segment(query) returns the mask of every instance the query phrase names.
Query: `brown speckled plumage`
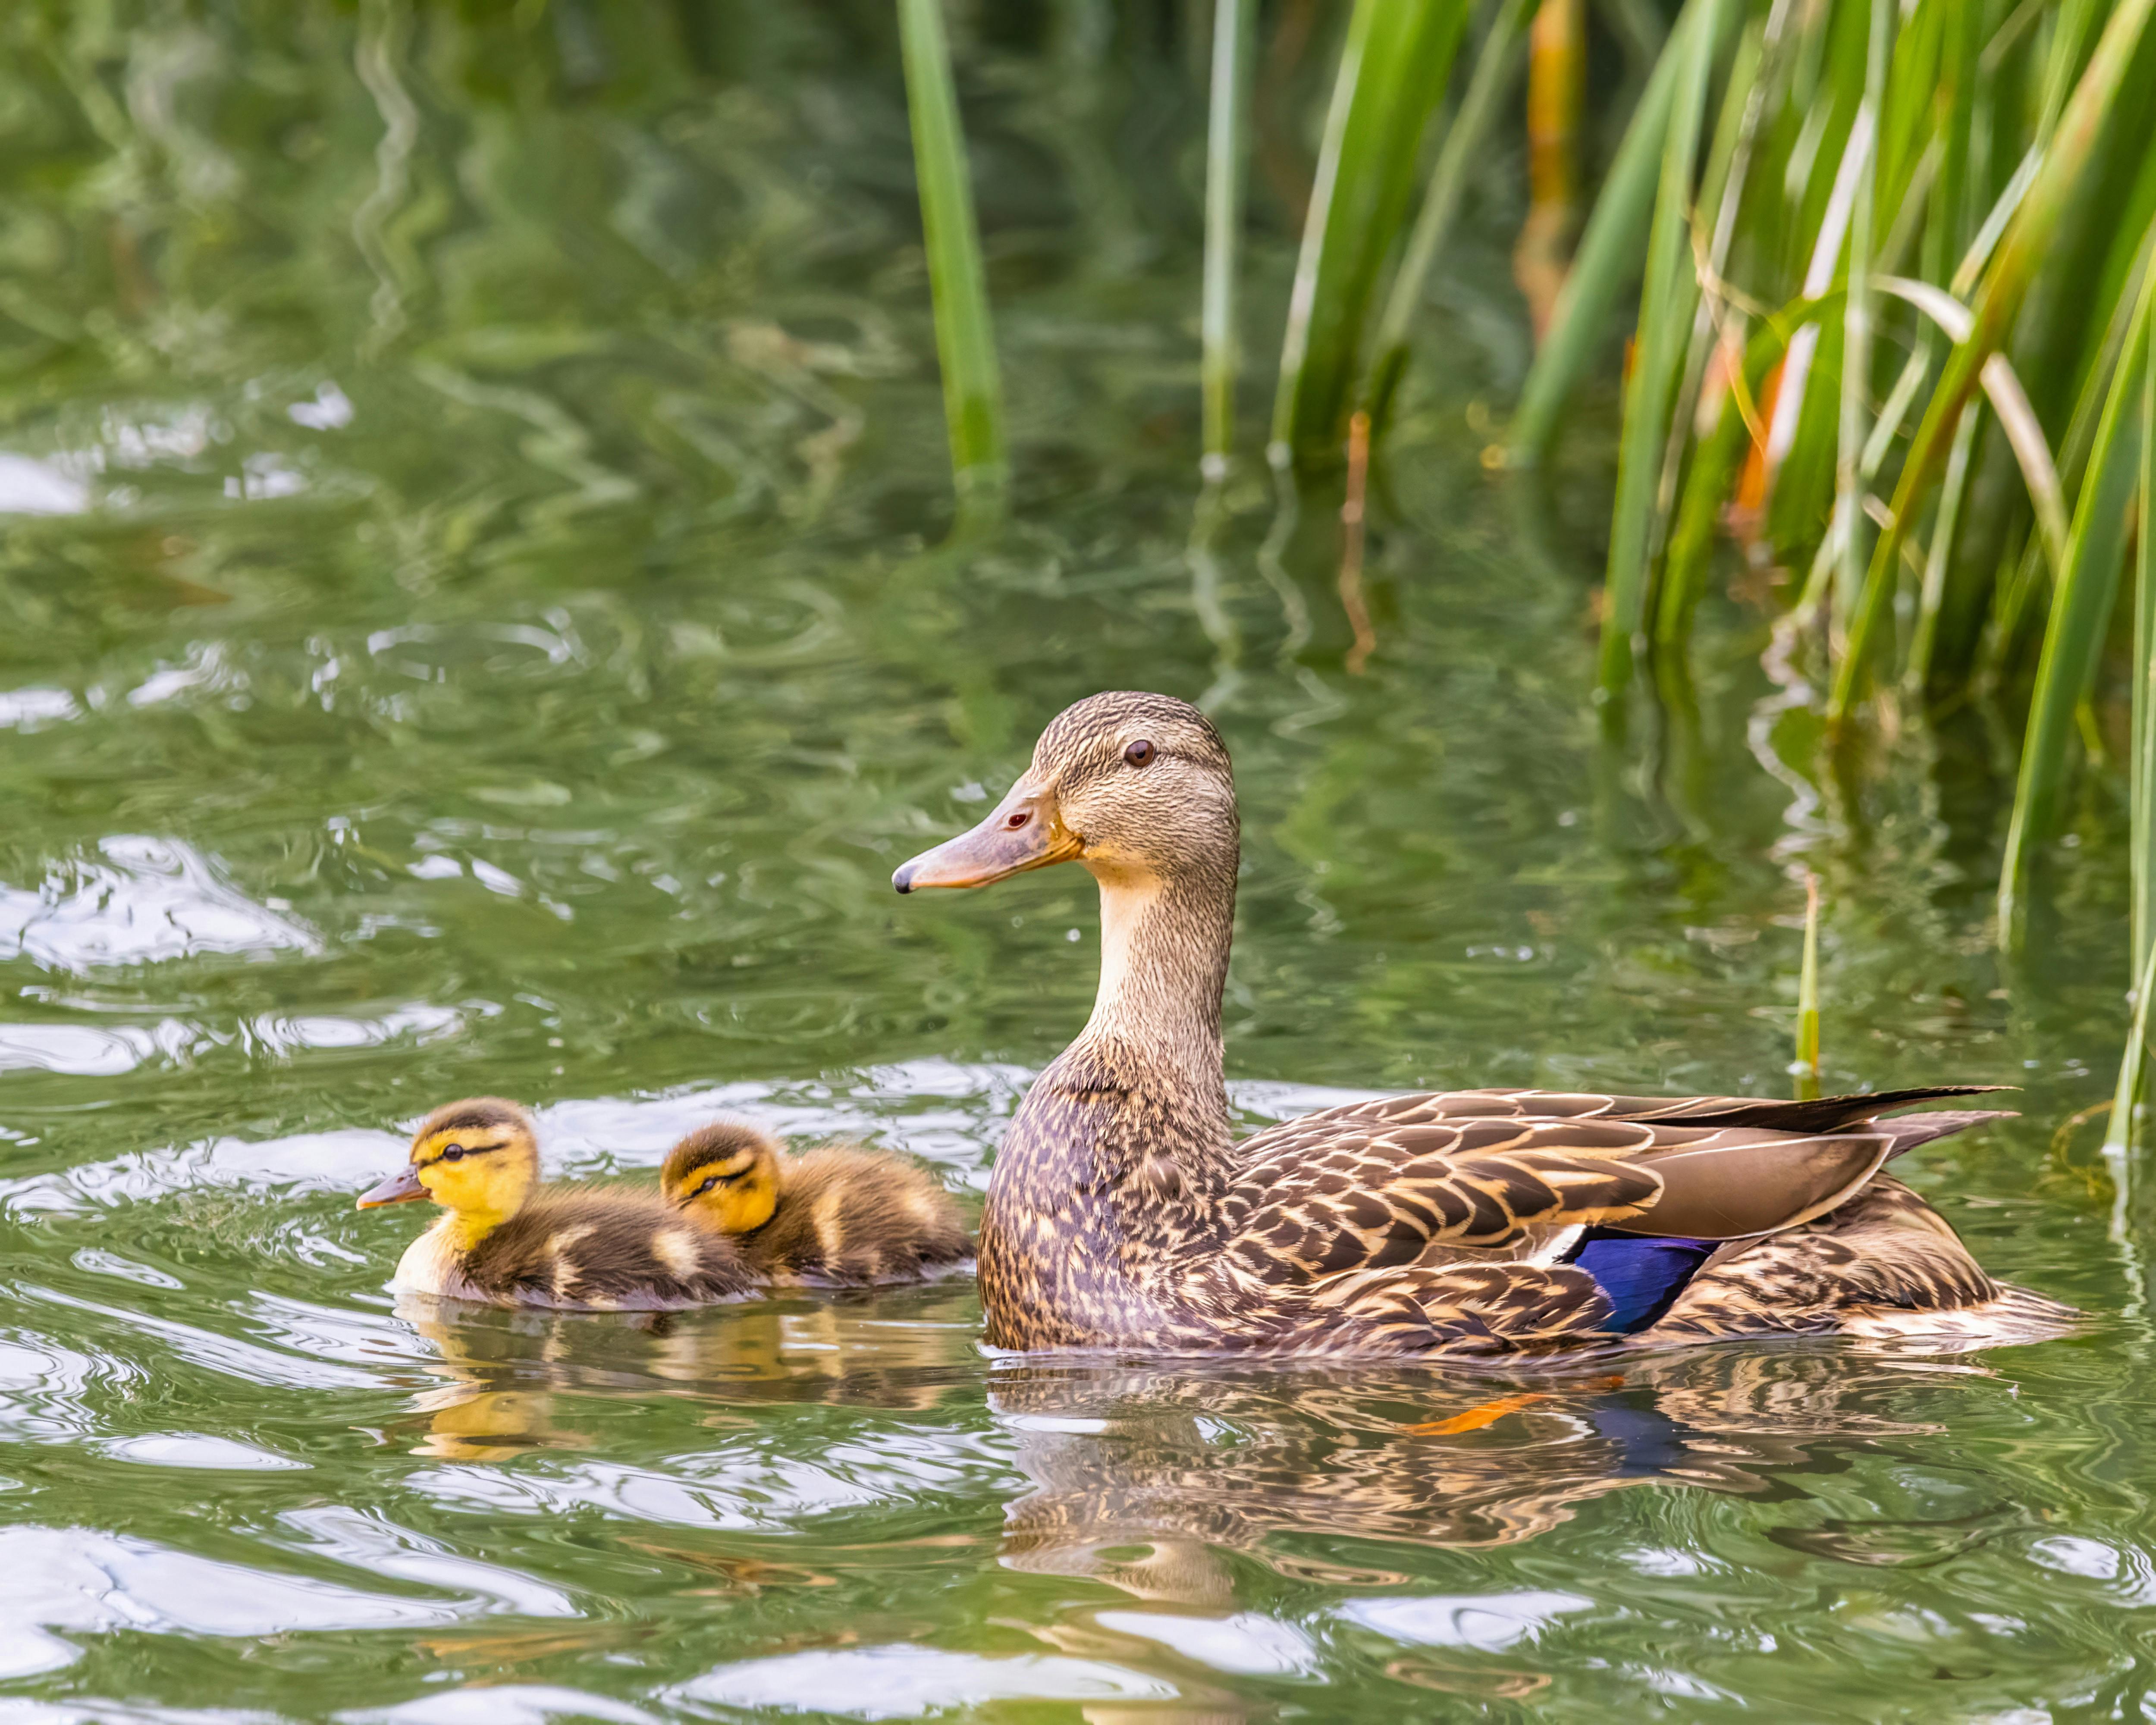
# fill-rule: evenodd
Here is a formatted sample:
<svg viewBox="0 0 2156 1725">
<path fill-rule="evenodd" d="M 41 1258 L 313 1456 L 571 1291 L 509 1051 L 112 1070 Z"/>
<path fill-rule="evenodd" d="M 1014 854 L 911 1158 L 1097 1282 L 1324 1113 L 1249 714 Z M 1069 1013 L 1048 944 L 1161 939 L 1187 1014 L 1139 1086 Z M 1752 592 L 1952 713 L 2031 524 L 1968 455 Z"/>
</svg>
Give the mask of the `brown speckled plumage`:
<svg viewBox="0 0 2156 1725">
<path fill-rule="evenodd" d="M 857 1286 L 921 1280 L 972 1260 L 975 1250 L 956 1204 L 926 1171 L 897 1157 L 853 1146 L 829 1145 L 789 1157 L 770 1136 L 742 1122 L 721 1122 L 686 1136 L 670 1152 L 661 1178 L 670 1193 L 702 1167 L 748 1152 L 768 1167 L 778 1189 L 776 1207 L 761 1227 L 727 1236 L 757 1275 L 768 1281 L 830 1286 Z"/>
<path fill-rule="evenodd" d="M 1878 1169 L 1901 1150 L 1991 1117 L 1964 1111 L 1883 1121 L 1884 1110 L 1969 1091 L 1959 1086 L 1799 1102 L 1725 1097 L 1656 1098 L 1487 1091 L 1391 1098 L 1307 1116 L 1235 1143 L 1224 1087 L 1219 1012 L 1233 926 L 1240 829 L 1225 747 L 1198 710 L 1163 696 L 1115 692 L 1080 701 L 1050 723 L 1020 782 L 978 827 L 901 868 L 899 887 L 971 886 L 1063 860 L 1081 860 L 1102 887 L 1102 980 L 1093 1014 L 1076 1039 L 1036 1080 L 1012 1122 L 992 1174 L 978 1259 L 989 1344 L 1010 1350 L 1097 1349 L 1428 1356 L 1517 1353 L 1614 1341 L 1611 1304 L 1593 1275 L 1563 1260 L 1582 1225 L 1725 1240 L 1648 1340 L 1890 1327 L 1928 1312 L 1977 1312 L 2005 1297 L 1933 1211 Z M 2016 1313 L 2066 1310 L 2015 1292 Z"/>
</svg>

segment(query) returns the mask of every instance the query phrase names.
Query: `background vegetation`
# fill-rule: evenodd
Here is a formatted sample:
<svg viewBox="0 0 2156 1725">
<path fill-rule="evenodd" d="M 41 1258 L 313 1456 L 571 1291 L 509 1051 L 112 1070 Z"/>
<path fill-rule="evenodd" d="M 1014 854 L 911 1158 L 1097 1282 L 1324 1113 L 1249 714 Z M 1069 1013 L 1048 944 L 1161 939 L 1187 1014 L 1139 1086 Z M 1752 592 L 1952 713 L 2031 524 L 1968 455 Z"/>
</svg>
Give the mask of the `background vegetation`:
<svg viewBox="0 0 2156 1725">
<path fill-rule="evenodd" d="M 1284 326 L 1265 456 L 1282 480 L 1281 521 L 1293 520 L 1296 486 L 1346 469 L 1339 588 L 1358 671 L 1374 646 L 1363 586 L 1368 464 L 1385 462 L 1389 410 L 1417 353 L 1428 287 L 1523 59 L 1531 196 L 1514 259 L 1538 340 L 1510 429 L 1488 461 L 1515 470 L 1527 511 L 1568 408 L 1607 363 L 1611 320 L 1636 303 L 1622 360 L 1622 402 L 1593 697 L 1620 739 L 1647 706 L 1662 724 L 1697 723 L 1686 657 L 1702 597 L 1719 586 L 1766 610 L 1793 759 L 1845 793 L 1866 759 L 1958 708 L 1979 710 L 2015 762 L 2015 789 L 1998 871 L 1996 938 L 2010 951 L 2027 937 L 2029 900 L 2084 761 L 2092 796 L 2123 798 L 2131 811 L 2131 977 L 2156 963 L 2156 593 L 2142 532 L 2156 454 L 2148 319 L 2156 297 L 2156 48 L 2149 0 L 1686 0 L 1677 9 L 1538 0 L 1354 0 L 1337 39 Z M 947 389 L 962 498 L 986 461 L 995 379 L 947 82 L 921 28 L 907 58 Z M 1232 311 L 1253 0 L 1215 0 L 1208 151 L 1205 472 L 1217 485 L 1233 444 L 1229 402 L 1240 338 Z M 1571 258 L 1584 136 L 1622 126 Z M 1266 14 L 1277 59 L 1308 51 L 1313 7 L 1289 3 Z M 1594 30 L 1621 39 L 1649 67 L 1644 78 L 1589 74 Z M 2143 1061 L 2138 1028 L 2122 1066 L 2112 1138 L 2129 1132 Z M 935 0 L 904 0 L 908 20 L 932 15 Z"/>
</svg>

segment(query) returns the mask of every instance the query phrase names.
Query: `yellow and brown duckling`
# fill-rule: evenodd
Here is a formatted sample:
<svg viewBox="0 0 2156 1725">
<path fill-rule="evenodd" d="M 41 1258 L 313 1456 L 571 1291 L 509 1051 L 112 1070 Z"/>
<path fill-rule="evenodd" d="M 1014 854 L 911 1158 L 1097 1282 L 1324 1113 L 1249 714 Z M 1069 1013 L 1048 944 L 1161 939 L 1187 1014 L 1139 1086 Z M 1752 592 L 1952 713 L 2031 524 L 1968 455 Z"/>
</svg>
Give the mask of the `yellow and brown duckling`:
<svg viewBox="0 0 2156 1725">
<path fill-rule="evenodd" d="M 791 1158 L 770 1135 L 745 1123 L 726 1121 L 692 1132 L 673 1147 L 663 1168 L 660 1183 L 667 1202 L 732 1240 L 755 1271 L 768 1281 L 850 1286 L 923 1279 L 971 1260 L 974 1250 L 954 1203 L 923 1170 L 889 1155 L 846 1146 L 827 1146 Z"/>
<path fill-rule="evenodd" d="M 679 1309 L 725 1300 L 752 1290 L 758 1279 L 732 1242 L 715 1230 L 686 1224 L 680 1214 L 648 1192 L 541 1186 L 536 1132 L 528 1114 L 515 1103 L 495 1098 L 476 1098 L 447 1104 L 428 1117 L 414 1136 L 407 1167 L 357 1199 L 362 1209 L 426 1199 L 445 1212 L 405 1250 L 394 1278 L 399 1289 L 506 1306 L 592 1311 Z"/>
</svg>

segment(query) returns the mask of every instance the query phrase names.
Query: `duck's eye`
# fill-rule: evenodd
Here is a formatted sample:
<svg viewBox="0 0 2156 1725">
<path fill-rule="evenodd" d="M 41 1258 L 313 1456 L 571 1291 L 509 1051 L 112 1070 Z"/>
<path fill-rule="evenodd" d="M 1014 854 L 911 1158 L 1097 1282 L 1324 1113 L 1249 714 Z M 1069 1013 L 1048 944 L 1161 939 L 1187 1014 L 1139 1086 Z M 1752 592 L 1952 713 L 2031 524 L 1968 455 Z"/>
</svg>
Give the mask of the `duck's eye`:
<svg viewBox="0 0 2156 1725">
<path fill-rule="evenodd" d="M 713 1190 L 720 1182 L 720 1177 L 716 1175 L 708 1178 L 699 1185 L 691 1195 L 696 1197 L 700 1197 Z"/>
<path fill-rule="evenodd" d="M 1029 823 L 1032 817 L 1031 811 L 1023 809 L 1014 812 L 1006 819 L 1006 830 L 1016 830 L 1021 829 Z"/>
<path fill-rule="evenodd" d="M 1153 760 L 1157 753 L 1156 745 L 1149 740 L 1141 739 L 1130 743 L 1124 752 L 1124 757 L 1127 764 L 1134 768 L 1143 768 Z"/>
<path fill-rule="evenodd" d="M 465 1149 L 462 1146 L 452 1145 L 444 1148 L 438 1159 L 449 1162 L 460 1161 L 466 1154 Z"/>
</svg>

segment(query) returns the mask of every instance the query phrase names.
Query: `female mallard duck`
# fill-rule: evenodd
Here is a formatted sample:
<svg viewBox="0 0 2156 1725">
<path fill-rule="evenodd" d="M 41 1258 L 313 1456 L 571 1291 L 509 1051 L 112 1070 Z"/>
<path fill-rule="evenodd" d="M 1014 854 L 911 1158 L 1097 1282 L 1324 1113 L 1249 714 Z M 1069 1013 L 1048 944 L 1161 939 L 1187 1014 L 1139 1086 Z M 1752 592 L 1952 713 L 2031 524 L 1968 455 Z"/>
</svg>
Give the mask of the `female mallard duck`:
<svg viewBox="0 0 2156 1725">
<path fill-rule="evenodd" d="M 831 1145 L 788 1158 L 771 1136 L 742 1122 L 719 1122 L 689 1134 L 672 1148 L 662 1169 L 661 1185 L 666 1201 L 731 1238 L 746 1260 L 765 1280 L 846 1286 L 922 1279 L 972 1260 L 973 1249 L 953 1201 L 921 1170 L 891 1156 L 850 1147 Z"/>
<path fill-rule="evenodd" d="M 405 1250 L 394 1279 L 399 1289 L 501 1305 L 596 1311 L 676 1309 L 727 1299 L 752 1288 L 757 1279 L 729 1240 L 711 1230 L 690 1225 L 654 1195 L 634 1191 L 541 1188 L 535 1128 L 524 1110 L 506 1100 L 479 1098 L 448 1104 L 428 1117 L 414 1136 L 407 1167 L 357 1199 L 363 1209 L 429 1198 L 446 1212 Z"/>
<path fill-rule="evenodd" d="M 1163 696 L 1110 692 L 1075 703 L 1050 724 L 1019 781 L 980 825 L 899 868 L 897 891 L 972 887 L 1072 859 L 1094 875 L 1101 891 L 1102 960 L 1096 1005 L 1080 1036 L 1037 1078 L 1013 1120 L 995 1164 L 979 1236 L 978 1272 L 989 1344 L 1014 1350 L 1123 1348 L 1407 1355 L 1488 1354 L 1640 1337 L 1659 1342 L 1790 1333 L 2027 1332 L 2055 1329 L 2069 1311 L 1988 1277 L 1935 1211 L 1880 1169 L 1900 1153 L 1993 1116 L 1962 1111 L 1887 1121 L 1883 1111 L 1977 1088 L 1957 1086 L 1793 1102 L 1728 1097 L 1646 1098 L 1500 1090 L 1408 1096 L 1326 1110 L 1232 1142 L 1219 1025 L 1240 856 L 1237 804 L 1227 751 L 1202 712 Z"/>
</svg>

